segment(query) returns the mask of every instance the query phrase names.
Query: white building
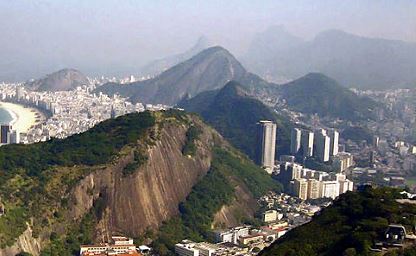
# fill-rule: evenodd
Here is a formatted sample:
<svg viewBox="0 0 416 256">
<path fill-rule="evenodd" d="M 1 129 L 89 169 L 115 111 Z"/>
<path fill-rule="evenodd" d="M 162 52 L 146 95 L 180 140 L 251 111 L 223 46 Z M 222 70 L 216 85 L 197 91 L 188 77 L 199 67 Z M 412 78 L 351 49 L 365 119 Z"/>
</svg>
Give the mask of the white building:
<svg viewBox="0 0 416 256">
<path fill-rule="evenodd" d="M 334 180 L 336 181 L 322 181 L 321 184 L 321 197 L 334 199 L 337 197 L 338 197 L 340 189 L 340 185 L 338 181 Z"/>
<path fill-rule="evenodd" d="M 299 151 L 301 147 L 301 137 L 302 133 L 300 129 L 298 128 L 294 128 L 291 133 L 291 143 L 290 150 L 291 154 L 297 154 Z"/>
<path fill-rule="evenodd" d="M 263 222 L 269 223 L 270 222 L 275 222 L 278 218 L 278 212 L 275 210 L 268 210 L 263 213 Z"/>
<path fill-rule="evenodd" d="M 260 161 L 257 162 L 269 173 L 272 173 L 274 167 L 275 161 L 276 134 L 277 129 L 277 125 L 271 121 L 261 121 L 257 124 L 259 125 L 259 129 L 258 133 L 259 137 L 259 146 L 261 146 L 258 157 Z"/>
<path fill-rule="evenodd" d="M 108 243 L 93 245 L 81 245 L 80 250 L 80 256 L 95 256 L 110 255 L 114 256 L 121 255 L 126 255 L 126 254 L 134 256 L 139 256 L 139 253 L 137 252 L 135 244 L 133 243 L 133 239 L 121 236 L 112 236 L 112 243 Z"/>
<path fill-rule="evenodd" d="M 315 133 L 315 155 L 317 159 L 323 162 L 325 162 L 329 161 L 330 151 L 330 137 L 325 133 L 327 132 L 323 129 Z"/>
<path fill-rule="evenodd" d="M 314 139 L 314 133 L 310 131 L 302 131 L 301 136 L 301 141 L 303 152 L 303 156 L 306 157 L 310 157 L 313 155 Z"/>
<path fill-rule="evenodd" d="M 199 250 L 195 249 L 193 243 L 189 243 L 186 241 L 182 241 L 182 243 L 175 244 L 175 253 L 180 256 L 199 256 Z"/>
<path fill-rule="evenodd" d="M 339 133 L 335 129 L 331 129 L 329 132 L 328 136 L 330 137 L 330 154 L 331 156 L 335 156 L 338 154 L 338 150 L 339 144 L 338 146 L 339 140 Z"/>
<path fill-rule="evenodd" d="M 226 230 L 224 231 L 220 230 L 213 233 L 215 233 L 215 238 L 216 242 L 222 242 L 220 243 L 227 242 L 235 244 L 238 244 L 238 240 L 240 236 L 244 236 L 249 235 L 249 227 L 245 226 L 240 226 L 242 227 L 236 227 L 230 230 Z"/>
</svg>

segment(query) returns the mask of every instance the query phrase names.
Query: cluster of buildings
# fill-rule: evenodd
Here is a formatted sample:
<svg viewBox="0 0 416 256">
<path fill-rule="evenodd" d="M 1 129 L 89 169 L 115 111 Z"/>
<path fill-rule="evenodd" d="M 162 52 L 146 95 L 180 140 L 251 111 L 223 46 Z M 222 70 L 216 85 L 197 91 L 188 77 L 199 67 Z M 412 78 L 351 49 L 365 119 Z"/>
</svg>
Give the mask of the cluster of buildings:
<svg viewBox="0 0 416 256">
<path fill-rule="evenodd" d="M 130 103 L 126 99 L 116 95 L 111 97 L 101 93 L 97 94 L 92 92 L 96 86 L 92 83 L 78 87 L 74 90 L 70 91 L 46 92 L 27 91 L 22 84 L 0 84 L 0 85 L 0 101 L 5 101 L 34 107 L 49 115 L 46 121 L 35 125 L 28 131 L 27 131 L 16 136 L 21 137 L 16 141 L 10 140 L 10 143 L 32 143 L 41 141 L 45 141 L 51 138 L 65 138 L 71 135 L 83 132 L 94 126 L 98 123 L 107 119 L 112 118 L 129 113 L 147 110 L 159 110 L 167 108 L 167 106 L 150 104 L 144 105 L 140 103 L 134 104 Z"/>
<path fill-rule="evenodd" d="M 81 245 L 80 250 L 80 256 L 133 256 L 137 256 L 141 255 L 137 250 L 136 246 L 133 241 L 133 239 L 122 236 L 113 236 L 111 241 L 107 243 L 98 244 L 94 245 Z"/>
<path fill-rule="evenodd" d="M 308 130 L 303 130 L 299 128 L 294 128 L 291 133 L 291 146 L 290 148 L 291 154 L 296 155 L 301 154 L 304 158 L 311 157 L 315 157 L 322 162 L 328 162 L 331 156 L 335 156 L 338 155 L 339 150 L 338 146 L 339 142 L 339 134 L 337 130 L 331 129 L 328 131 L 324 129 L 319 129 L 313 132 Z"/>
<path fill-rule="evenodd" d="M 268 246 L 279 237 L 285 233 L 287 227 L 280 227 L 281 231 L 276 231 L 277 227 L 276 226 L 274 231 L 271 227 L 266 226 L 259 228 L 254 228 L 250 226 L 241 226 L 223 230 L 218 230 L 214 232 L 215 238 L 215 243 L 201 242 L 197 243 L 189 240 L 185 240 L 175 245 L 175 253 L 180 256 L 218 256 L 241 255 L 255 255 L 262 249 Z"/>
<path fill-rule="evenodd" d="M 330 201 L 328 200 L 322 200 L 322 202 L 315 202 L 312 204 L 297 197 L 282 193 L 278 194 L 272 191 L 261 197 L 258 201 L 262 208 L 265 209 L 262 215 L 262 220 L 266 225 L 266 227 L 279 232 L 285 232 L 291 229 L 310 221 L 311 217 L 316 213 L 320 211 L 322 207 L 328 206 Z M 282 233 L 277 236 L 279 237 L 285 233 Z"/>
<path fill-rule="evenodd" d="M 341 173 L 330 173 L 308 169 L 299 164 L 292 162 L 285 162 L 280 164 L 280 171 L 277 177 L 278 180 L 282 182 L 285 187 L 291 194 L 303 200 L 323 198 L 330 198 L 334 199 L 343 193 L 353 190 L 353 182 L 346 178 L 345 174 Z"/>
<path fill-rule="evenodd" d="M 205 242 L 194 242 L 189 240 L 185 240 L 175 245 L 175 253 L 180 256 L 218 256 L 241 255 L 256 255 L 259 251 L 268 246 L 276 240 L 281 237 L 291 229 L 304 224 L 310 221 L 312 216 L 321 210 L 321 207 L 325 207 L 329 204 L 325 201 L 319 205 L 313 205 L 297 198 L 286 194 L 279 194 L 271 191 L 257 200 L 261 209 L 261 218 L 262 226 L 256 227 L 245 225 L 226 229 L 214 230 L 213 236 L 215 240 L 214 243 Z"/>
</svg>

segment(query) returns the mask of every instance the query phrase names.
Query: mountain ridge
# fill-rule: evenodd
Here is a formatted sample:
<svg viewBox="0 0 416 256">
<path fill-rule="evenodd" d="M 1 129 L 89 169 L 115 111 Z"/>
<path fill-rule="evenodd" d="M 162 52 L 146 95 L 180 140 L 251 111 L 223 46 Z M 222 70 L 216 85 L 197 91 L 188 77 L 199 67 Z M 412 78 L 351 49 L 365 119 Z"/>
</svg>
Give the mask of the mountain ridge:
<svg viewBox="0 0 416 256">
<path fill-rule="evenodd" d="M 413 88 L 416 84 L 416 76 L 413 71 L 416 67 L 416 43 L 385 39 L 367 37 L 354 35 L 341 30 L 329 30 L 319 33 L 310 41 L 303 40 L 293 36 L 285 30 L 280 29 L 270 29 L 257 35 L 243 58 L 243 63 L 252 71 L 273 81 L 281 79 L 294 79 L 311 72 L 320 72 L 334 78 L 344 86 L 368 89 Z M 265 52 L 260 49 L 273 49 Z M 289 38 L 293 38 L 289 41 L 284 41 Z"/>
<path fill-rule="evenodd" d="M 258 76 L 248 72 L 244 68 L 229 51 L 219 46 L 215 46 L 204 50 L 188 60 L 178 64 L 152 79 L 124 85 L 109 83 L 97 88 L 97 90 L 110 95 L 118 93 L 134 102 L 155 103 L 159 103 L 172 106 L 176 104 L 185 97 L 192 97 L 201 92 L 222 88 L 227 82 L 233 80 L 240 81 L 251 92 L 270 86 L 276 86 L 263 80 Z"/>
<path fill-rule="evenodd" d="M 201 36 L 193 46 L 185 52 L 168 56 L 167 57 L 155 60 L 140 68 L 140 74 L 143 76 L 155 76 L 177 64 L 186 60 L 190 58 L 196 54 L 213 45 L 206 36 Z"/>
</svg>

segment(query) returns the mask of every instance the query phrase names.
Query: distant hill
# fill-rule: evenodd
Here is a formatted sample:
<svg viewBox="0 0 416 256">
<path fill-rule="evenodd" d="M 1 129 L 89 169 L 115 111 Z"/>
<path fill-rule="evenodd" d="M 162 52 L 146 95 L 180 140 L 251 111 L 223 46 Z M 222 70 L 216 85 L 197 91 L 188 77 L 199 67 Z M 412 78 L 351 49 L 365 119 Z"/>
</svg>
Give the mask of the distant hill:
<svg viewBox="0 0 416 256">
<path fill-rule="evenodd" d="M 367 97 L 360 97 L 348 89 L 339 85 L 335 80 L 319 73 L 311 73 L 305 76 L 286 84 L 280 86 L 280 91 L 281 97 L 286 100 L 288 106 L 292 109 L 299 112 L 311 114 L 317 113 L 320 116 L 329 116 L 354 121 L 359 120 L 376 119 L 376 108 L 383 107 L 373 100 Z"/>
<path fill-rule="evenodd" d="M 214 45 L 204 36 L 201 36 L 192 48 L 183 53 L 177 54 L 153 61 L 144 66 L 140 70 L 140 74 L 143 76 L 152 76 L 157 75 L 179 63 L 180 63 L 192 57 L 202 51 Z"/>
<path fill-rule="evenodd" d="M 314 216 L 311 222 L 291 230 L 269 247 L 265 248 L 259 255 L 261 256 L 294 255 L 315 255 L 319 256 L 332 255 L 346 256 L 353 255 L 384 255 L 369 251 L 374 246 L 374 242 L 384 240 L 384 233 L 389 224 L 400 224 L 405 226 L 407 232 L 413 231 L 416 209 L 416 204 L 401 204 L 395 200 L 402 197 L 397 190 L 389 188 L 382 188 L 372 189 L 368 188 L 363 192 L 349 192 L 340 196 L 332 205 L 322 210 L 320 214 Z M 413 249 L 412 253 L 403 255 L 415 255 Z M 399 255 L 395 253 L 385 255 Z M 395 249 L 390 248 L 390 252 Z"/>
<path fill-rule="evenodd" d="M 381 89 L 388 88 L 411 88 L 416 86 L 416 43 L 410 43 L 399 41 L 374 38 L 361 37 L 338 30 L 331 30 L 320 33 L 312 41 L 305 41 L 292 35 L 282 27 L 272 27 L 254 38 L 248 51 L 242 59 L 244 64 L 249 70 L 273 81 L 281 81 L 285 79 L 294 79 L 311 72 L 320 72 L 334 78 L 344 86 L 348 87 Z"/>
<path fill-rule="evenodd" d="M 288 154 L 290 145 L 290 135 L 291 125 L 287 119 L 278 115 L 261 102 L 249 96 L 242 85 L 234 81 L 230 81 L 222 89 L 208 92 L 204 92 L 190 99 L 181 101 L 178 105 L 188 111 L 199 113 L 207 123 L 211 125 L 222 135 L 236 147 L 248 155 L 253 161 L 256 157 L 256 146 L 258 142 L 256 139 L 256 123 L 260 120 L 272 120 L 278 123 L 277 142 L 277 155 Z"/>
<path fill-rule="evenodd" d="M 66 91 L 75 89 L 78 86 L 89 84 L 87 77 L 79 71 L 74 69 L 63 69 L 56 72 L 49 74 L 42 78 L 32 81 L 27 82 L 25 85 L 28 88 L 35 91 Z"/>
<path fill-rule="evenodd" d="M 228 81 L 235 80 L 241 82 L 248 90 L 257 90 L 266 86 L 274 85 L 268 83 L 252 73 L 247 72 L 243 66 L 238 62 L 232 54 L 222 47 L 217 46 L 206 49 L 185 62 L 180 63 L 169 69 L 152 79 L 147 80 L 124 85 L 113 83 L 106 84 L 96 89 L 110 95 L 117 93 L 129 98 L 132 102 L 159 103 L 170 105 L 174 105 L 184 98 L 190 98 L 202 92 L 219 89 L 223 87 Z"/>
</svg>

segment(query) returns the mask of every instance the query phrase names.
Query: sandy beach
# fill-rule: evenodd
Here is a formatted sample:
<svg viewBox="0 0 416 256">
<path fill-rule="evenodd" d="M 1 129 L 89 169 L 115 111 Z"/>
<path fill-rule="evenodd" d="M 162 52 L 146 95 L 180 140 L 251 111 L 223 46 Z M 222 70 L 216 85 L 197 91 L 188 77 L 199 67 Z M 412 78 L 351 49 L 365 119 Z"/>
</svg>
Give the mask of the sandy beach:
<svg viewBox="0 0 416 256">
<path fill-rule="evenodd" d="M 13 120 L 9 123 L 12 125 L 12 129 L 21 132 L 26 132 L 33 126 L 44 120 L 44 115 L 36 109 L 12 103 L 4 102 L 0 102 L 0 106 L 8 111 L 13 118 Z"/>
</svg>

